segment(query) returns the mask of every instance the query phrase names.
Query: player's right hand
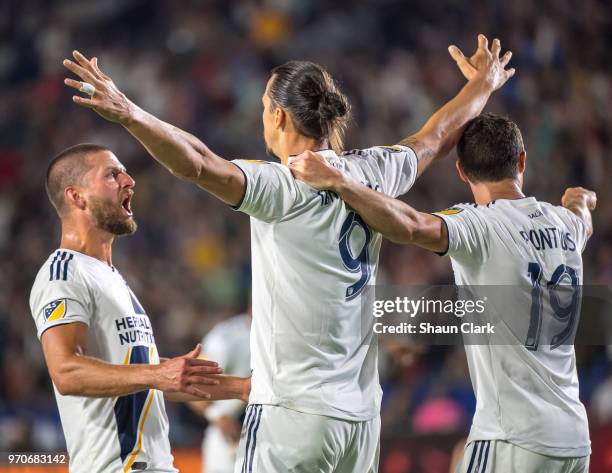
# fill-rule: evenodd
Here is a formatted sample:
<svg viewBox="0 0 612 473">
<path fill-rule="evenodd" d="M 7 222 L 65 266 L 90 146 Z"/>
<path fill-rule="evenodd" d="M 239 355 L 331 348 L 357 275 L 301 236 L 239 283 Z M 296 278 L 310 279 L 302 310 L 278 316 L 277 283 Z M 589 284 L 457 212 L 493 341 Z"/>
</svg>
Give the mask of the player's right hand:
<svg viewBox="0 0 612 473">
<path fill-rule="evenodd" d="M 76 62 L 66 59 L 63 61 L 63 65 L 72 72 L 79 77 L 83 81 L 78 81 L 68 78 L 63 81 L 68 86 L 78 90 L 82 87 L 84 82 L 92 85 L 96 89 L 91 98 L 87 98 L 77 95 L 73 96 L 73 101 L 82 106 L 93 109 L 97 113 L 104 118 L 110 121 L 125 124 L 129 121 L 131 112 L 134 106 L 127 98 L 117 87 L 109 76 L 107 75 L 98 67 L 97 58 L 88 59 L 79 52 L 75 50 L 73 56 Z"/>
<path fill-rule="evenodd" d="M 562 205 L 567 208 L 571 207 L 575 205 L 586 206 L 590 212 L 591 211 L 595 210 L 597 201 L 596 193 L 582 187 L 575 187 L 571 188 L 567 188 L 564 193 L 561 200 Z"/>
<path fill-rule="evenodd" d="M 202 347 L 198 344 L 195 349 L 185 355 L 167 360 L 155 367 L 156 369 L 152 386 L 154 388 L 164 392 L 180 392 L 189 394 L 206 399 L 210 398 L 210 394 L 206 392 L 204 385 L 218 385 L 219 381 L 213 376 L 223 372 L 216 362 L 198 358 Z"/>
<path fill-rule="evenodd" d="M 469 59 L 465 57 L 459 48 L 452 44 L 448 49 L 451 56 L 456 62 L 461 72 L 468 81 L 480 78 L 484 80 L 495 90 L 499 89 L 515 72 L 515 68 L 505 69 L 512 56 L 512 52 L 508 51 L 500 58 L 501 45 L 499 39 L 494 39 L 490 51 L 488 45 L 488 39 L 482 34 L 478 34 L 478 46 L 476 51 Z"/>
</svg>

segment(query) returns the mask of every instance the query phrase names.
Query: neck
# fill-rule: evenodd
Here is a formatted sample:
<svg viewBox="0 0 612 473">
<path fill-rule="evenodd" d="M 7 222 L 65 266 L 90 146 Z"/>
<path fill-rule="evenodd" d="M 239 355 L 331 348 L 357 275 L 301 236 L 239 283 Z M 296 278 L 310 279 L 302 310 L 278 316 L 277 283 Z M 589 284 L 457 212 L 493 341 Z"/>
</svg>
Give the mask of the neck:
<svg viewBox="0 0 612 473">
<path fill-rule="evenodd" d="M 490 182 L 470 183 L 470 184 L 476 203 L 480 205 L 485 205 L 492 201 L 500 199 L 507 199 L 512 200 L 526 197 L 522 191 L 520 182 L 514 178 L 497 182 Z"/>
<path fill-rule="evenodd" d="M 278 157 L 283 165 L 287 165 L 289 156 L 297 155 L 307 150 L 314 151 L 325 149 L 328 147 L 327 141 L 320 142 L 322 141 L 296 134 L 287 134 L 282 136 L 279 145 L 279 153 Z"/>
<path fill-rule="evenodd" d="M 114 237 L 113 235 L 97 228 L 89 222 L 74 222 L 67 219 L 62 222 L 62 234 L 60 247 L 79 252 L 100 260 L 110 266 L 112 266 L 112 245 Z"/>
</svg>

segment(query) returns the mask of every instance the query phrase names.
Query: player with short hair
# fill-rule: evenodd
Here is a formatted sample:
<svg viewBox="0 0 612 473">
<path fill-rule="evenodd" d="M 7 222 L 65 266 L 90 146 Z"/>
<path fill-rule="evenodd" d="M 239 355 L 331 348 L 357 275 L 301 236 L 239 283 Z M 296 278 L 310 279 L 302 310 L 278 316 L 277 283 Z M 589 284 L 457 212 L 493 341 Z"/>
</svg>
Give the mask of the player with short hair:
<svg viewBox="0 0 612 473">
<path fill-rule="evenodd" d="M 137 226 L 130 208 L 135 182 L 114 154 L 106 147 L 90 144 L 80 144 L 64 150 L 52 160 L 47 170 L 46 187 L 50 201 L 57 211 L 62 223 L 61 243 L 42 266 L 32 287 L 30 306 L 54 388 L 70 459 L 69 470 L 74 473 L 100 473 L 125 471 L 176 472 L 168 438 L 168 424 L 162 391 L 171 400 L 189 401 L 198 399 L 239 397 L 245 383 L 241 379 L 228 377 L 210 378 L 221 371 L 215 362 L 198 359 L 200 345 L 186 355 L 161 362 L 149 318 L 137 298 L 112 262 L 112 246 L 115 236 L 135 233 Z"/>
<path fill-rule="evenodd" d="M 522 191 L 526 154 L 520 131 L 515 123 L 501 116 L 484 114 L 468 122 L 457 147 L 459 175 L 471 188 L 476 203 L 463 203 L 433 214 L 419 212 L 402 202 L 371 190 L 347 176 L 319 155 L 309 152 L 295 158 L 290 167 L 296 177 L 318 188 L 333 190 L 372 227 L 394 242 L 413 244 L 451 257 L 456 284 L 465 286 L 500 285 L 522 286 L 541 299 L 541 287 L 567 284 L 577 288 L 583 281 L 582 252 L 592 232 L 591 212 L 597 203 L 595 193 L 582 188 L 568 188 L 561 200 L 562 206 L 557 206 L 525 196 Z M 590 447 L 587 415 L 580 401 L 574 349 L 568 338 L 552 343 L 540 331 L 531 329 L 514 344 L 465 345 L 471 377 L 477 401 L 476 410 L 462 461 L 456 472 L 587 473 Z M 533 311 L 542 304 L 526 296 L 525 301 L 513 300 L 512 316 L 524 314 L 525 326 L 536 316 L 534 327 L 541 326 L 542 311 Z M 564 314 L 564 323 L 569 326 L 568 316 Z"/>
<path fill-rule="evenodd" d="M 360 296 L 365 286 L 375 282 L 381 238 L 355 212 L 330 192 L 321 192 L 294 180 L 287 165 L 290 157 L 309 149 L 319 151 L 352 177 L 392 197 L 406 193 L 417 178 L 434 159 L 445 155 L 454 145 L 462 126 L 481 111 L 491 94 L 512 76 L 514 69 L 505 70 L 511 54 L 499 58 L 500 44 L 495 40 L 491 60 L 481 64 L 477 72 L 457 96 L 434 114 L 420 131 L 391 147 L 380 146 L 342 153 L 342 133 L 351 107 L 328 73 L 321 66 L 305 61 L 291 61 L 273 70 L 262 97 L 264 137 L 269 152 L 281 162 L 227 161 L 213 153 L 197 138 L 150 115 L 128 100 L 99 68 L 95 57 L 91 61 L 74 51 L 75 62 L 65 60 L 65 66 L 97 90 L 91 98 L 74 97 L 74 101 L 123 126 L 146 147 L 152 156 L 177 176 L 200 186 L 236 209 L 251 216 L 253 291 L 253 318 L 251 338 L 252 387 L 236 465 L 236 472 L 377 472 L 378 465 L 381 390 L 377 370 L 377 342 L 371 330 L 361 331 Z M 66 79 L 65 84 L 78 90 L 84 85 L 81 81 Z M 485 36 L 479 36 L 479 49 L 488 48 Z M 460 54 L 456 48 L 450 48 L 455 59 Z"/>
</svg>

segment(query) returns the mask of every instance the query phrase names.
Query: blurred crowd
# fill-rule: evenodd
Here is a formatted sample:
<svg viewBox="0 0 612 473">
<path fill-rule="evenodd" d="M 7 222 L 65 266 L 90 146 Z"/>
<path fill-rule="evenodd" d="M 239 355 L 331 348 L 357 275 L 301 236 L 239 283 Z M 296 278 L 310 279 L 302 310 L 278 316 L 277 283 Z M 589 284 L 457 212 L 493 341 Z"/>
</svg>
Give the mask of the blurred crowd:
<svg viewBox="0 0 612 473">
<path fill-rule="evenodd" d="M 0 3 L 0 256 L 3 271 L 0 275 L 0 451 L 61 449 L 63 440 L 49 378 L 28 306 L 29 293 L 36 271 L 59 242 L 58 220 L 46 198 L 43 183 L 47 163 L 59 150 L 82 141 L 110 146 L 137 182 L 133 207 L 139 227 L 137 234 L 116 241 L 114 261 L 151 317 L 161 355 L 172 356 L 189 351 L 215 323 L 248 307 L 250 280 L 250 238 L 248 218 L 229 209 L 200 190 L 172 177 L 123 129 L 74 104 L 62 80 L 68 75 L 60 63 L 75 49 L 99 59 L 100 66 L 132 100 L 150 112 L 196 135 L 218 154 L 228 158 L 266 159 L 261 127 L 261 96 L 272 67 L 290 59 L 309 59 L 326 66 L 352 101 L 354 119 L 346 140 L 346 148 L 391 145 L 418 129 L 429 115 L 458 91 L 464 81 L 446 49 L 452 42 L 471 55 L 479 32 L 501 39 L 502 49 L 512 49 L 516 76 L 490 100 L 487 110 L 508 115 L 521 127 L 527 152 L 526 194 L 558 204 L 565 187 L 581 185 L 598 191 L 599 206 L 595 214 L 595 232 L 584 255 L 585 284 L 611 285 L 612 277 L 611 141 L 612 137 L 612 56 L 607 49 L 612 35 L 612 10 L 604 1 L 583 0 L 578 7 L 568 0 L 487 1 L 474 8 L 462 1 L 338 0 L 217 0 L 176 2 L 169 0 L 90 0 L 86 2 L 13 0 Z M 383 436 L 413 436 L 467 431 L 475 404 L 462 347 L 436 347 L 420 353 L 384 353 L 380 368 L 384 391 Z M 380 282 L 398 284 L 451 283 L 450 260 L 417 249 L 384 243 L 381 257 Z M 593 425 L 612 422 L 612 374 L 610 358 L 604 347 L 577 347 L 581 393 Z M 433 166 L 403 199 L 423 210 L 435 211 L 471 199 L 468 188 L 459 181 L 451 157 Z M 202 424 L 190 411 L 174 405 L 169 408 L 173 446 L 197 446 Z"/>
</svg>

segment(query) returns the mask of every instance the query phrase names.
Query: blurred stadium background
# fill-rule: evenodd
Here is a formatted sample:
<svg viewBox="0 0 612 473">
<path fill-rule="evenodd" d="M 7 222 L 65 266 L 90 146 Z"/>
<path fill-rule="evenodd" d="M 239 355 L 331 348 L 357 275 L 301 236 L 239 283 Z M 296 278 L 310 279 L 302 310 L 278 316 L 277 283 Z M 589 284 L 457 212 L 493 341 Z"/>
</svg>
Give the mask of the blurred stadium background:
<svg viewBox="0 0 612 473">
<path fill-rule="evenodd" d="M 130 99 L 167 121 L 192 132 L 225 158 L 265 159 L 260 98 L 271 67 L 292 58 L 310 59 L 326 66 L 348 94 L 354 107 L 354 122 L 347 139 L 347 148 L 393 143 L 417 129 L 432 112 L 457 91 L 464 82 L 445 49 L 452 42 L 471 54 L 479 32 L 501 39 L 503 50 L 511 49 L 517 74 L 491 101 L 487 110 L 509 115 L 521 127 L 528 152 L 527 194 L 556 203 L 567 186 L 581 185 L 598 191 L 599 206 L 595 216 L 595 233 L 585 253 L 585 285 L 612 283 L 611 141 L 612 137 L 612 9 L 607 1 L 529 0 L 466 2 L 459 1 L 339 0 L 198 1 L 90 0 L 86 2 L 7 0 L 0 2 L 0 282 L 0 451 L 57 451 L 65 448 L 52 389 L 28 307 L 29 291 L 39 265 L 58 244 L 59 225 L 43 191 L 44 173 L 49 159 L 61 149 L 79 142 L 95 142 L 112 148 L 137 181 L 134 208 L 140 231 L 115 243 L 115 261 L 143 303 L 153 323 L 160 352 L 170 357 L 190 350 L 215 323 L 247 308 L 250 282 L 249 218 L 234 212 L 199 190 L 177 180 L 155 163 L 124 130 L 71 103 L 61 62 L 75 48 L 96 57 Z M 447 468 L 452 447 L 467 432 L 475 404 L 462 347 L 438 347 L 402 360 L 384 353 L 381 370 L 384 392 L 381 473 L 442 472 Z M 603 347 L 579 347 L 577 355 L 582 400 L 586 404 L 593 433 L 592 472 L 612 472 L 612 354 Z M 397 284 L 451 283 L 450 261 L 421 250 L 384 243 L 379 280 Z M 435 211 L 472 198 L 455 174 L 452 157 L 430 169 L 406 197 L 418 209 Z M 183 406 L 170 403 L 171 440 L 186 471 L 197 461 L 204 422 Z"/>
</svg>

